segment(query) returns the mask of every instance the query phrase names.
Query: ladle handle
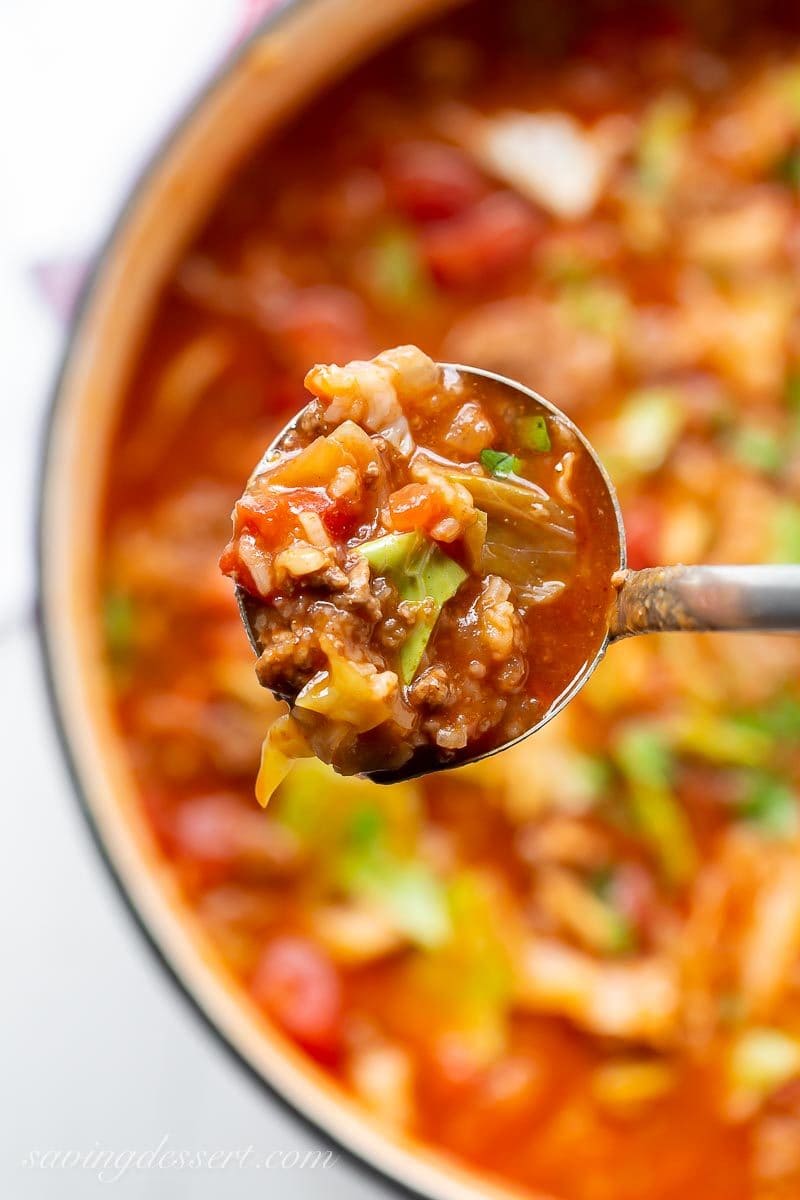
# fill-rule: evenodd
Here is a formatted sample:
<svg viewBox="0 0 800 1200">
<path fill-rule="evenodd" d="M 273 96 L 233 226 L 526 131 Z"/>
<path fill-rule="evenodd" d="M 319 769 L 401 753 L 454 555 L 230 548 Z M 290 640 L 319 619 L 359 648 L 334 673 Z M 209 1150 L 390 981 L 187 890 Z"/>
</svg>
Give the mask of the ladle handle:
<svg viewBox="0 0 800 1200">
<path fill-rule="evenodd" d="M 616 641 L 635 634 L 666 631 L 745 631 L 800 632 L 800 565 L 710 566 L 679 566 L 620 571 L 616 580 L 618 591 L 610 628 L 610 641 Z"/>
</svg>

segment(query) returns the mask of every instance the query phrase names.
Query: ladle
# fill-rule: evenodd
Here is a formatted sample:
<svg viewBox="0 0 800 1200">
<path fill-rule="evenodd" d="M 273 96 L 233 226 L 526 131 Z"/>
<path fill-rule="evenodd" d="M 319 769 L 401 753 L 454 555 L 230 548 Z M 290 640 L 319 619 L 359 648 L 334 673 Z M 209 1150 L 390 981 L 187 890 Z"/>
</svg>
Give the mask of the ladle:
<svg viewBox="0 0 800 1200">
<path fill-rule="evenodd" d="M 730 631 L 800 632 L 800 565 L 711 565 L 654 567 L 636 571 L 626 568 L 626 537 L 620 506 L 612 483 L 594 447 L 564 412 L 529 388 L 490 371 L 461 365 L 445 364 L 459 373 L 483 377 L 526 397 L 533 409 L 548 412 L 567 426 L 587 450 L 605 484 L 614 511 L 619 543 L 618 569 L 614 577 L 616 592 L 610 615 L 608 633 L 592 660 L 584 665 L 564 691 L 533 726 L 511 741 L 452 765 L 462 766 L 503 750 L 536 732 L 572 699 L 600 663 L 608 646 L 632 635 L 668 632 Z M 451 766 L 432 760 L 429 766 L 416 756 L 408 769 L 371 773 L 376 782 L 395 782 Z M 256 654 L 261 653 L 251 619 L 258 603 L 237 585 L 237 601 L 248 638 Z M 301 410 L 277 435 L 263 457 L 262 462 L 275 452 L 305 410 Z"/>
</svg>

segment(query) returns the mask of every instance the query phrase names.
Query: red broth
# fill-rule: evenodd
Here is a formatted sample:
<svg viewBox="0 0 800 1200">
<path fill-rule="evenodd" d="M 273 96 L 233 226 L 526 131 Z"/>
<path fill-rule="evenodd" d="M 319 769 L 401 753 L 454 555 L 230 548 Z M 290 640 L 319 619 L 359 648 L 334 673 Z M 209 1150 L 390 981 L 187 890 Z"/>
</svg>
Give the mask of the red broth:
<svg viewBox="0 0 800 1200">
<path fill-rule="evenodd" d="M 309 364 L 368 357 L 387 345 L 416 343 L 438 361 L 463 361 L 520 379 L 566 410 L 599 448 L 620 491 L 633 567 L 672 561 L 797 561 L 800 557 L 800 207 L 800 39 L 787 5 L 625 6 L 485 3 L 418 32 L 334 90 L 256 156 L 226 194 L 163 293 L 121 418 L 107 486 L 102 613 L 119 730 L 163 861 L 239 985 L 277 1026 L 376 1116 L 498 1179 L 576 1200 L 788 1200 L 800 1194 L 800 841 L 797 808 L 800 652 L 795 638 L 639 638 L 616 648 L 573 704 L 531 740 L 477 767 L 390 789 L 339 777 L 313 761 L 299 763 L 263 814 L 251 800 L 261 738 L 274 706 L 257 682 L 228 585 L 216 565 L 240 487 L 275 432 L 304 402 L 301 380 Z M 535 166 L 520 177 L 520 138 Z"/>
</svg>

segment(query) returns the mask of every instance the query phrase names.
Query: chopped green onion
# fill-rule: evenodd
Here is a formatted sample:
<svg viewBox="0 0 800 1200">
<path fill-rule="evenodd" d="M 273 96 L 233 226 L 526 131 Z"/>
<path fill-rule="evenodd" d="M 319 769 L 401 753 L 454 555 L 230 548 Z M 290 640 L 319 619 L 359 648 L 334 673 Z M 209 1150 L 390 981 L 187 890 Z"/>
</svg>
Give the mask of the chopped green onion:
<svg viewBox="0 0 800 1200">
<path fill-rule="evenodd" d="M 615 759 L 628 784 L 628 799 L 635 824 L 656 855 L 666 880 L 677 885 L 687 882 L 694 872 L 696 864 L 696 850 L 688 821 L 671 789 L 674 763 L 671 751 L 660 731 L 643 725 L 627 727 L 615 746 Z"/>
<path fill-rule="evenodd" d="M 769 837 L 781 839 L 794 836 L 800 826 L 800 815 L 797 796 L 793 789 L 782 780 L 766 773 L 755 773 L 752 778 L 747 793 L 737 809 L 739 818 Z"/>
<path fill-rule="evenodd" d="M 386 575 L 396 587 L 402 600 L 419 604 L 428 603 L 400 649 L 399 658 L 400 675 L 406 685 L 413 680 L 442 609 L 449 599 L 453 597 L 467 576 L 462 567 L 447 555 L 433 542 L 416 532 L 401 534 L 389 534 L 361 545 L 356 551 L 366 558 L 375 573 Z"/>
<path fill-rule="evenodd" d="M 369 254 L 369 278 L 374 292 L 378 299 L 393 308 L 412 308 L 427 303 L 430 299 L 432 287 L 430 278 L 421 255 L 419 244 L 414 234 L 400 226 L 391 226 L 384 229 L 376 236 Z"/>
<path fill-rule="evenodd" d="M 479 454 L 480 462 L 486 471 L 496 478 L 504 478 L 512 474 L 519 474 L 523 465 L 519 458 L 506 452 L 489 449 L 485 449 Z"/>
<path fill-rule="evenodd" d="M 547 452 L 551 450 L 551 442 L 546 419 L 543 415 L 537 414 L 523 417 L 517 423 L 517 432 L 522 446 L 527 449 L 539 452 Z"/>
<path fill-rule="evenodd" d="M 738 461 L 745 466 L 767 475 L 776 475 L 785 464 L 787 448 L 785 441 L 776 433 L 756 426 L 744 426 L 736 432 L 733 442 L 733 452 Z"/>
</svg>

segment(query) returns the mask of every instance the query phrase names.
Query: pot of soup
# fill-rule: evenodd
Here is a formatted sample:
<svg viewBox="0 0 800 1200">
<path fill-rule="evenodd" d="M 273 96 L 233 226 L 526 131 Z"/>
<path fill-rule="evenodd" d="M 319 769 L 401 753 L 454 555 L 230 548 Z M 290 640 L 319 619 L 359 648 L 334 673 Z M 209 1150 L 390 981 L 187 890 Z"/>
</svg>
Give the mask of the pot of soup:
<svg viewBox="0 0 800 1200">
<path fill-rule="evenodd" d="M 390 345 L 517 380 L 564 411 L 600 452 L 620 500 L 630 566 L 800 561 L 800 20 L 780 4 L 561 3 L 304 0 L 271 17 L 198 102 L 152 163 L 113 232 L 85 298 L 59 382 L 48 433 L 40 522 L 42 645 L 56 719 L 81 803 L 131 909 L 186 994 L 248 1067 L 306 1118 L 395 1181 L 437 1199 L 518 1195 L 566 1200 L 787 1200 L 800 1194 L 800 641 L 756 635 L 638 637 L 615 648 L 572 703 L 532 737 L 465 767 L 385 785 L 303 758 L 278 780 L 266 812 L 252 797 L 263 734 L 280 707 L 256 677 L 231 586 L 219 570 L 233 507 L 264 448 L 309 400 L 302 379 L 316 363 L 364 362 Z M 486 469 L 454 481 L 508 503 L 508 479 L 522 467 L 479 408 L 468 394 L 447 427 Z M 424 476 L 409 476 L 393 513 L 395 534 L 363 542 L 365 560 L 408 568 L 423 504 L 432 527 L 443 518 Z M 476 665 L 455 640 L 443 667 L 417 690 L 437 746 L 458 751 L 446 699 Z M 559 671 L 557 621 L 519 666 Z M 531 456 L 550 453 L 556 433 L 542 416 L 525 430 Z M 254 585 L 240 521 L 229 573 Z M 445 599 L 462 583 L 470 563 L 440 561 Z M 502 638 L 502 596 L 484 602 L 488 642 Z M 491 720 L 509 741 L 513 708 L 498 707 Z M 504 539 L 504 562 L 523 562 L 526 545 Z M 430 629 L 405 664 L 414 681 Z M 519 682 L 501 654 L 509 696 Z M 373 746 L 369 769 L 392 762 Z M 475 683 L 475 722 L 487 705 Z"/>
</svg>

